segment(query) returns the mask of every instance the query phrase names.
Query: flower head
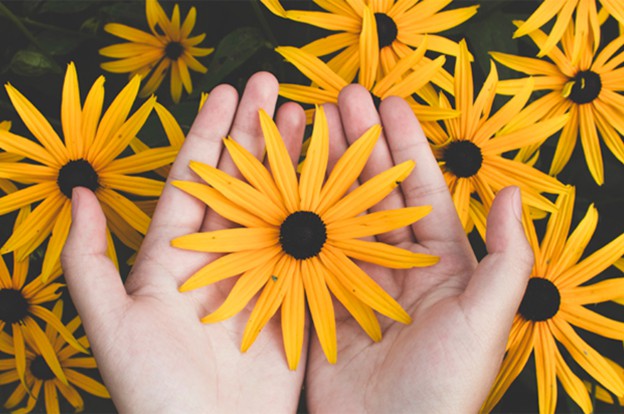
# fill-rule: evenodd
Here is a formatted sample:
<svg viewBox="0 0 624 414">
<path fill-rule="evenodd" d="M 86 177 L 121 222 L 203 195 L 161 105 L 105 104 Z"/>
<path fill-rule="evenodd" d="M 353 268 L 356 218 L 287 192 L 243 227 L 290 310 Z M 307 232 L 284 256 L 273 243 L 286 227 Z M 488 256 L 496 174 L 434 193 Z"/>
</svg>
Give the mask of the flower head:
<svg viewBox="0 0 624 414">
<path fill-rule="evenodd" d="M 11 347 L 11 341 L 5 333 L 0 332 L 0 351 L 17 357 L 18 352 L 24 352 L 25 363 L 23 367 L 25 380 L 19 383 L 4 403 L 4 407 L 8 409 L 14 409 L 27 397 L 26 406 L 19 411 L 27 413 L 33 410 L 42 392 L 45 400 L 45 410 L 50 413 L 59 412 L 58 392 L 79 412 L 85 407 L 77 388 L 101 398 L 111 398 L 103 384 L 80 372 L 76 369 L 96 369 L 96 360 L 92 357 L 76 357 L 77 351 L 68 345 L 63 337 L 58 335 L 49 322 L 44 332 L 40 331 L 37 335 L 28 332 L 24 337 L 26 348 L 21 350 Z M 16 358 L 0 359 L 0 371 L 5 371 L 0 374 L 5 384 L 18 381 L 20 374 L 20 368 L 16 363 Z M 40 346 L 42 340 L 39 335 L 51 344 L 50 351 L 55 356 L 56 366 L 51 365 Z M 56 320 L 62 320 L 63 302 L 59 299 L 51 312 Z M 80 319 L 76 317 L 63 328 L 73 335 L 80 325 Z M 90 346 L 85 335 L 77 340 L 84 347 Z"/>
<path fill-rule="evenodd" d="M 208 69 L 195 58 L 209 55 L 215 49 L 195 47 L 205 39 L 205 34 L 189 37 L 196 20 L 196 9 L 192 6 L 185 20 L 180 24 L 180 11 L 177 3 L 174 7 L 171 19 L 168 18 L 157 0 L 146 0 L 146 15 L 151 34 L 125 25 L 116 23 L 109 23 L 103 28 L 108 32 L 129 41 L 128 43 L 117 44 L 100 49 L 100 55 L 120 60 L 107 62 L 101 64 L 102 69 L 115 73 L 128 73 L 132 76 L 139 75 L 147 80 L 140 93 L 142 97 L 148 96 L 157 90 L 170 71 L 170 90 L 173 101 L 177 103 L 181 97 L 183 86 L 187 93 L 192 93 L 192 84 L 189 69 L 205 74 Z"/>
<path fill-rule="evenodd" d="M 457 44 L 450 40 L 435 34 L 459 25 L 467 20 L 476 13 L 478 6 L 472 6 L 444 11 L 440 11 L 451 2 L 447 0 L 422 1 L 418 0 L 397 1 L 341 0 L 316 2 L 324 11 L 315 11 L 285 10 L 278 0 L 261 0 L 264 5 L 276 15 L 292 20 L 339 32 L 313 42 L 303 47 L 306 52 L 316 56 L 323 56 L 338 52 L 329 62 L 329 66 L 348 82 L 353 81 L 359 69 L 360 83 L 370 90 L 374 81 L 386 75 L 394 66 L 398 60 L 410 54 L 414 48 L 419 47 L 427 35 L 430 50 L 456 56 L 458 52 Z"/>
<path fill-rule="evenodd" d="M 579 135 L 589 170 L 596 183 L 602 185 L 604 181 L 604 172 L 599 133 L 604 143 L 620 162 L 624 163 L 624 118 L 622 109 L 624 105 L 624 83 L 622 79 L 624 52 L 619 52 L 624 44 L 624 36 L 620 36 L 605 46 L 602 50 L 595 55 L 587 43 L 583 43 L 578 61 L 573 60 L 572 52 L 578 39 L 572 30 L 572 25 L 568 29 L 561 40 L 563 48 L 553 47 L 546 55 L 551 61 L 492 52 L 493 58 L 504 65 L 531 76 L 534 80 L 533 91 L 550 91 L 528 106 L 522 121 L 530 123 L 555 117 L 568 112 L 571 118 L 561 132 L 550 170 L 550 175 L 556 175 L 562 170 L 569 160 L 575 147 Z M 513 95 L 525 89 L 523 79 L 499 81 L 498 93 Z M 542 31 L 538 30 L 530 33 L 531 39 L 541 48 L 548 38 Z M 531 152 L 537 148 L 534 144 L 525 150 Z"/>
<path fill-rule="evenodd" d="M 273 175 L 260 162 L 230 137 L 223 140 L 229 153 L 248 183 L 232 177 L 213 167 L 195 162 L 190 166 L 208 185 L 189 182 L 173 182 L 180 188 L 200 199 L 219 214 L 243 227 L 192 234 L 173 239 L 172 246 L 199 251 L 228 253 L 196 272 L 181 287 L 182 291 L 198 288 L 242 273 L 223 305 L 201 321 L 216 322 L 237 314 L 258 291 L 262 290 L 244 331 L 241 349 L 247 350 L 264 326 L 281 305 L 284 344 L 289 367 L 294 370 L 298 363 L 304 336 L 305 302 L 307 298 L 312 319 L 322 347 L 329 362 L 334 363 L 337 358 L 337 349 L 334 314 L 330 290 L 354 317 L 371 338 L 377 341 L 381 339 L 381 330 L 373 310 L 402 323 L 409 323 L 411 319 L 398 303 L 349 258 L 393 268 L 406 268 L 436 264 L 437 257 L 417 253 L 379 242 L 357 240 L 411 224 L 428 213 L 431 207 L 412 207 L 360 215 L 392 192 L 414 167 L 413 161 L 407 161 L 379 174 L 345 195 L 362 170 L 380 134 L 380 125 L 373 126 L 347 150 L 337 163 L 324 184 L 329 152 L 328 128 L 323 110 L 318 108 L 309 149 L 299 179 L 276 126 L 264 111 L 260 111 L 260 120 L 266 143 L 268 161 Z"/>
<path fill-rule="evenodd" d="M 505 158 L 501 154 L 534 143 L 540 143 L 564 126 L 567 118 L 562 116 L 538 123 L 517 123 L 512 128 L 509 124 L 520 112 L 528 100 L 531 90 L 528 86 L 510 100 L 495 114 L 490 114 L 498 80 L 494 64 L 479 94 L 473 102 L 473 81 L 466 43 L 462 40 L 455 68 L 455 109 L 462 111 L 459 117 L 442 121 L 443 125 L 433 122 L 423 122 L 423 128 L 427 136 L 433 143 L 435 154 L 442 168 L 460 218 L 466 230 L 477 213 L 470 194 L 476 193 L 487 211 L 491 205 L 495 192 L 509 185 L 516 185 L 521 189 L 523 201 L 530 206 L 553 212 L 553 205 L 541 192 L 558 193 L 564 191 L 564 185 L 536 169 L 517 161 Z M 442 108 L 451 109 L 450 101 L 441 93 L 440 100 Z"/>
<path fill-rule="evenodd" d="M 492 390 L 483 408 L 486 412 L 491 410 L 525 366 L 531 354 L 534 354 L 540 413 L 554 413 L 557 397 L 557 378 L 571 398 L 587 413 L 592 411 L 591 400 L 584 384 L 568 365 L 557 343 L 561 344 L 566 351 L 579 366 L 607 389 L 617 395 L 624 395 L 624 379 L 603 356 L 578 335 L 573 326 L 608 338 L 624 340 L 624 323 L 607 318 L 587 308 L 586 305 L 610 301 L 620 297 L 624 288 L 624 278 L 616 278 L 590 283 L 593 279 L 619 259 L 624 252 L 624 234 L 620 236 L 592 254 L 579 261 L 595 230 L 598 219 L 598 213 L 592 204 L 574 231 L 568 236 L 571 223 L 575 197 L 572 189 L 567 193 L 560 195 L 557 200 L 558 211 L 550 216 L 542 242 L 538 242 L 534 226 L 528 219 L 525 227 L 535 256 L 534 268 L 518 312 L 513 323 L 507 346 L 507 352 Z"/>
<path fill-rule="evenodd" d="M 18 260 L 22 260 L 36 248 L 52 233 L 42 267 L 42 275 L 45 280 L 56 267 L 71 224 L 71 203 L 72 189 L 77 186 L 86 187 L 94 191 L 101 203 L 111 231 L 123 242 L 137 249 L 149 224 L 149 217 L 121 192 L 132 195 L 158 197 L 164 185 L 162 181 L 132 175 L 154 169 L 172 162 L 178 150 L 170 147 L 156 148 L 123 158 L 116 159 L 140 130 L 154 106 L 155 98 L 148 99 L 135 113 L 128 117 L 139 87 L 140 78 L 134 77 L 113 101 L 107 111 L 102 115 L 104 96 L 104 77 L 98 77 L 81 106 L 77 75 L 74 65 L 70 62 L 65 77 L 61 108 L 61 120 L 64 142 L 42 114 L 14 86 L 6 85 L 9 97 L 19 115 L 38 143 L 7 131 L 0 130 L 0 148 L 25 158 L 23 162 L 0 162 L 0 176 L 27 186 L 0 198 L 0 215 L 40 202 L 0 249 L 0 254 L 18 250 Z M 107 229 L 110 257 L 116 259 L 114 245 Z"/>
</svg>

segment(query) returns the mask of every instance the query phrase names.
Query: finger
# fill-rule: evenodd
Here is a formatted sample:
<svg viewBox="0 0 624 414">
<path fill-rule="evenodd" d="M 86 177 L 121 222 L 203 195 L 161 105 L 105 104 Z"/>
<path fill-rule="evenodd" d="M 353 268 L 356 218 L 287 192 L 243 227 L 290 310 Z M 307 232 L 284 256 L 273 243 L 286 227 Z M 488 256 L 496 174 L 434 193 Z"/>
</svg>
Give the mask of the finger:
<svg viewBox="0 0 624 414">
<path fill-rule="evenodd" d="M 339 108 L 347 139 L 350 144 L 356 140 L 373 125 L 382 123 L 369 91 L 360 85 L 354 84 L 343 89 L 339 96 Z M 384 130 L 381 135 L 372 152 L 360 176 L 361 183 L 393 167 L 394 163 L 390 150 L 386 141 Z M 406 207 L 402 192 L 398 189 L 393 191 L 369 210 L 376 211 L 401 208 Z M 377 236 L 377 240 L 391 244 L 397 244 L 404 241 L 413 241 L 413 235 L 410 229 L 406 227 Z"/>
<path fill-rule="evenodd" d="M 505 343 L 514 317 L 524 294 L 533 264 L 533 252 L 527 240 L 522 226 L 520 193 L 518 187 L 507 187 L 499 192 L 494 201 L 488 217 L 486 240 L 488 255 L 479 263 L 464 292 L 461 299 L 464 303 L 470 320 L 475 321 L 487 334 Z"/>
<path fill-rule="evenodd" d="M 106 254 L 107 249 L 106 232 L 106 219 L 96 197 L 90 190 L 80 187 L 75 187 L 72 193 L 72 222 L 69 234 L 61 256 L 61 261 L 70 294 L 73 302 L 81 317 L 89 338 L 93 338 L 101 332 L 100 328 L 111 324 L 109 319 L 121 313 L 127 304 L 128 298 L 120 276 L 115 266 Z"/>
<path fill-rule="evenodd" d="M 349 145 L 344 130 L 338 107 L 334 104 L 324 104 L 323 106 L 328 124 L 329 138 L 329 151 L 327 173 L 328 174 L 332 171 L 337 161 L 344 153 Z"/>
<path fill-rule="evenodd" d="M 197 259 L 191 256 L 181 257 L 179 250 L 171 247 L 170 242 L 173 238 L 198 231 L 204 218 L 206 208 L 205 204 L 194 197 L 175 187 L 170 183 L 177 180 L 202 182 L 189 167 L 189 161 L 194 160 L 215 166 L 219 159 L 222 147 L 222 140 L 228 133 L 236 110 L 238 95 L 233 87 L 226 85 L 221 85 L 214 88 L 195 120 L 172 167 L 165 187 L 156 207 L 148 232 L 143 242 L 134 267 L 126 282 L 126 289 L 131 294 L 148 282 L 140 279 L 147 274 L 149 283 L 163 281 L 159 276 L 164 275 L 166 280 L 173 280 L 172 288 L 188 277 L 189 272 L 198 266 Z"/>
<path fill-rule="evenodd" d="M 294 166 L 298 164 L 302 146 L 306 123 L 305 112 L 301 106 L 293 102 L 289 102 L 281 106 L 277 112 L 276 119 L 276 124 L 287 148 Z"/>
<path fill-rule="evenodd" d="M 426 246 L 432 242 L 452 242 L 459 243 L 467 252 L 470 248 L 453 203 L 446 183 L 436 160 L 432 153 L 430 146 L 419 123 L 408 104 L 403 99 L 396 97 L 389 97 L 382 102 L 380 112 L 387 140 L 395 163 L 399 163 L 409 160 L 414 160 L 416 164 L 414 171 L 400 184 L 407 206 L 415 206 L 430 205 L 434 208 L 427 216 L 412 225 L 412 229 L 418 242 Z"/>
<path fill-rule="evenodd" d="M 265 146 L 259 119 L 259 110 L 264 109 L 269 116 L 273 116 L 278 92 L 278 82 L 272 74 L 265 72 L 260 72 L 253 75 L 249 80 L 245 88 L 230 131 L 230 136 L 257 158 L 262 158 Z M 209 209 L 206 214 L 202 227 L 202 231 L 209 231 L 229 227 L 234 225 Z M 241 174 L 228 153 L 225 150 L 218 164 L 219 169 L 236 178 L 241 178 Z"/>
</svg>

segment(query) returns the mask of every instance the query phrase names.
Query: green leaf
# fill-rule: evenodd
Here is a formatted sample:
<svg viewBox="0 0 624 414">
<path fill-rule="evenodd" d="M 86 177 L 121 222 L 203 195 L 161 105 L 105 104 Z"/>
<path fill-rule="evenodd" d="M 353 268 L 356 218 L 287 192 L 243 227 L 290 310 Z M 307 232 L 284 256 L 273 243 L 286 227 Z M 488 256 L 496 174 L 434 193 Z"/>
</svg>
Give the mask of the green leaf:
<svg viewBox="0 0 624 414">
<path fill-rule="evenodd" d="M 19 50 L 13 57 L 10 64 L 10 69 L 15 73 L 24 76 L 39 76 L 48 73 L 55 73 L 55 68 L 54 63 L 49 60 L 46 56 L 39 52 L 34 50 Z"/>
<path fill-rule="evenodd" d="M 208 91 L 218 84 L 227 76 L 253 56 L 256 52 L 262 48 L 270 48 L 270 43 L 266 40 L 258 29 L 253 27 L 243 27 L 233 31 L 223 38 L 217 47 L 207 73 L 200 81 L 191 96 L 197 96 L 202 92 Z"/>
<path fill-rule="evenodd" d="M 62 33 L 49 30 L 45 30 L 37 35 L 37 39 L 42 47 L 54 56 L 59 55 L 65 55 L 77 48 L 84 40 L 78 36 L 72 36 Z"/>
</svg>

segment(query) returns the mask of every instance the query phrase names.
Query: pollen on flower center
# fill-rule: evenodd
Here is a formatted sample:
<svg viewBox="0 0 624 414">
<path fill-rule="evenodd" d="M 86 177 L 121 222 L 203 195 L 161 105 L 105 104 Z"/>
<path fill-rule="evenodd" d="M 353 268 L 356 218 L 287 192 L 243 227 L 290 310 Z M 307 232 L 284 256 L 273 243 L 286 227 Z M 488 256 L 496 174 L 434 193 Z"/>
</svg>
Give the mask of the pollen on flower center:
<svg viewBox="0 0 624 414">
<path fill-rule="evenodd" d="M 602 86 L 600 75 L 592 71 L 581 71 L 575 76 L 573 85 L 569 97 L 571 100 L 577 104 L 584 104 L 589 103 L 596 99 L 600 93 Z"/>
<path fill-rule="evenodd" d="M 519 308 L 519 313 L 527 320 L 536 322 L 550 319 L 558 312 L 560 304 L 561 298 L 558 288 L 549 280 L 541 277 L 534 277 L 529 280 L 527 288 Z"/>
<path fill-rule="evenodd" d="M 30 370 L 33 375 L 37 378 L 41 380 L 51 380 L 55 378 L 55 375 L 48 365 L 44 358 L 40 355 L 37 355 L 32 361 L 30 365 Z"/>
<path fill-rule="evenodd" d="M 379 48 L 390 46 L 396 38 L 398 33 L 397 25 L 391 17 L 384 13 L 375 13 L 375 18 L 377 29 Z"/>
<path fill-rule="evenodd" d="M 296 259 L 303 260 L 316 256 L 321 250 L 327 238 L 326 228 L 325 224 L 317 214 L 309 211 L 298 211 L 289 215 L 280 226 L 280 235 L 279 239 L 283 251 Z"/>
<path fill-rule="evenodd" d="M 175 61 L 176 60 L 183 54 L 184 50 L 183 46 L 178 42 L 173 41 L 175 42 L 172 42 L 168 43 L 165 49 L 165 55 L 170 59 Z"/>
<path fill-rule="evenodd" d="M 463 140 L 451 142 L 444 150 L 443 160 L 445 161 L 446 168 L 452 172 L 456 176 L 462 178 L 467 178 L 472 176 L 478 172 L 481 167 L 483 160 L 481 149 L 471 141 Z"/>
<path fill-rule="evenodd" d="M 0 289 L 0 320 L 10 324 L 23 320 L 28 314 L 29 305 L 22 292 L 14 289 Z"/>
<path fill-rule="evenodd" d="M 93 191 L 97 190 L 99 186 L 98 174 L 94 169 L 89 162 L 83 159 L 79 159 L 70 161 L 60 169 L 57 181 L 57 183 L 62 193 L 66 196 L 71 199 L 73 188 L 79 186 L 86 187 Z"/>
</svg>

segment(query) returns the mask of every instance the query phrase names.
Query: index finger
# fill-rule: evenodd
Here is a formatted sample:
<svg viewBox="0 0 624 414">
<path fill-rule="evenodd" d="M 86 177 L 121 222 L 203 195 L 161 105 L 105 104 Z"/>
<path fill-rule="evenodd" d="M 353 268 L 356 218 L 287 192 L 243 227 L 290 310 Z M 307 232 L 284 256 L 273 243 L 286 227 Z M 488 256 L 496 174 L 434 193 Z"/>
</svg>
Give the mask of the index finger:
<svg viewBox="0 0 624 414">
<path fill-rule="evenodd" d="M 418 121 L 406 101 L 397 97 L 390 97 L 381 102 L 380 113 L 386 139 L 390 148 L 394 162 L 398 164 L 407 160 L 414 160 L 416 164 L 414 171 L 400 184 L 407 206 L 432 205 L 432 212 L 412 225 L 416 240 L 421 244 L 426 246 L 429 242 L 462 242 L 468 246 L 467 238 L 458 216 L 444 177 L 432 152 L 428 141 Z"/>
</svg>

